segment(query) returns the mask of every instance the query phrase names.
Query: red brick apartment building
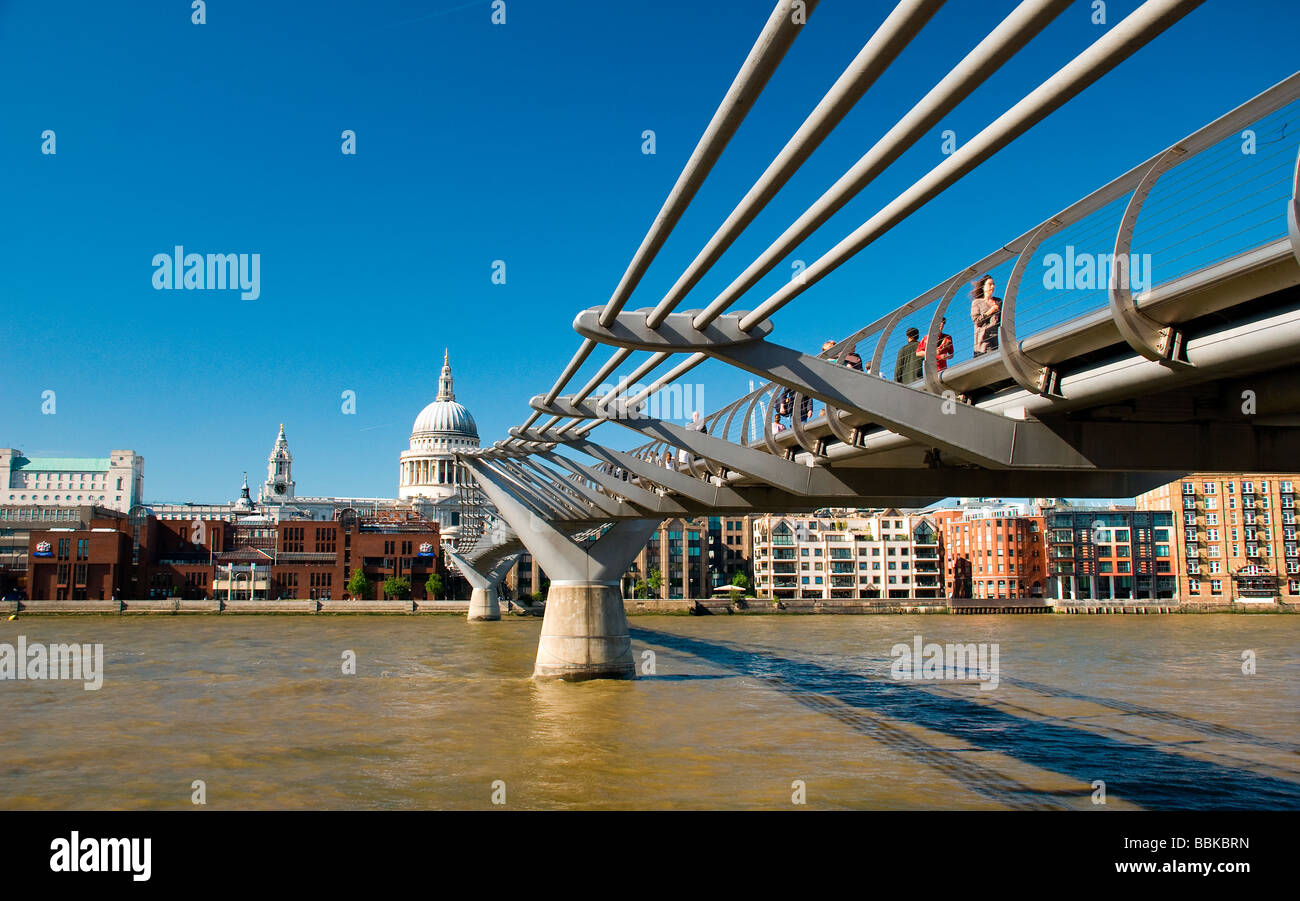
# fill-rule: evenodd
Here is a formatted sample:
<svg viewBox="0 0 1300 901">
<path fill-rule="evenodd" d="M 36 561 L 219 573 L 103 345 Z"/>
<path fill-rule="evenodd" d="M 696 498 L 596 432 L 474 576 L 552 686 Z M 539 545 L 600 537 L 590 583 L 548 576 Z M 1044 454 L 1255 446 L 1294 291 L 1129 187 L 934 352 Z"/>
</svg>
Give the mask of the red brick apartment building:
<svg viewBox="0 0 1300 901">
<path fill-rule="evenodd" d="M 1044 598 L 1047 581 L 1047 550 L 1045 517 L 1021 504 L 992 505 L 975 505 L 931 512 L 942 532 L 945 588 L 947 596 L 958 598 Z"/>
<path fill-rule="evenodd" d="M 407 514 L 384 519 L 345 514 L 339 520 L 269 522 L 253 516 L 234 523 L 214 520 L 160 520 L 151 516 L 135 520 L 93 520 L 89 528 L 34 531 L 30 534 L 28 584 L 29 598 L 56 600 L 179 597 L 194 599 L 342 599 L 350 597 L 347 586 L 357 568 L 364 572 L 370 584 L 367 598 L 381 597 L 383 581 L 390 577 L 409 579 L 414 599 L 426 599 L 425 582 L 433 572 L 448 578 L 441 556 L 439 526 Z"/>
</svg>

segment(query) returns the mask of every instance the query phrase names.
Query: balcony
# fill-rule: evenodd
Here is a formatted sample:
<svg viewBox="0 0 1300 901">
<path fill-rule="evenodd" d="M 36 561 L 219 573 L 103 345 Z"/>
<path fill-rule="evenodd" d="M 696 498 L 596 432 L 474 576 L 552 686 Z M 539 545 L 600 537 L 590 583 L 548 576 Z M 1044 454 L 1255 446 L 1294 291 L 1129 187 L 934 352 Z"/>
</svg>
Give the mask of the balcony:
<svg viewBox="0 0 1300 901">
<path fill-rule="evenodd" d="M 237 591 L 249 589 L 250 583 L 247 578 L 231 580 L 219 578 L 213 580 L 212 587 L 214 591 L 223 591 L 232 590 Z M 259 578 L 251 583 L 253 591 L 265 591 L 270 589 L 271 581 L 266 578 Z"/>
</svg>

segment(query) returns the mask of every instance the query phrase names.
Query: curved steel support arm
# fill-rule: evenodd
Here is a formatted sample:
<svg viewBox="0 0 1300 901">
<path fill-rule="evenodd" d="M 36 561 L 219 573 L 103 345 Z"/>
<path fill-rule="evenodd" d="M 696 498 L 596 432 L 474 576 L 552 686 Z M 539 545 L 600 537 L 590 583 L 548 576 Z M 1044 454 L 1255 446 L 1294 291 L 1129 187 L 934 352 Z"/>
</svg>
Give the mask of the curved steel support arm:
<svg viewBox="0 0 1300 901">
<path fill-rule="evenodd" d="M 1059 395 L 1059 376 L 1055 369 L 1035 360 L 1023 351 L 1016 333 L 1015 318 L 1020 285 L 1028 265 L 1042 242 L 1061 228 L 1063 224 L 1061 220 L 1053 218 L 1039 226 L 1016 258 L 1004 293 L 999 326 L 999 353 L 1004 367 L 1021 388 L 1044 396 Z"/>
<path fill-rule="evenodd" d="M 970 277 L 977 273 L 971 268 L 955 276 L 944 293 L 932 317 L 927 334 L 923 374 L 925 388 L 932 394 L 942 394 L 943 386 L 937 365 L 937 347 L 940 325 L 944 320 L 949 306 L 961 286 Z"/>
<path fill-rule="evenodd" d="M 1111 266 L 1108 298 L 1112 321 L 1131 348 L 1146 359 L 1161 363 L 1189 365 L 1185 358 L 1185 342 L 1181 331 L 1171 324 L 1159 323 L 1138 309 L 1133 298 L 1129 276 L 1129 261 L 1135 227 L 1143 205 L 1161 175 L 1186 157 L 1188 151 L 1180 144 L 1176 144 L 1161 155 L 1144 174 L 1128 203 L 1118 228 Z"/>
<path fill-rule="evenodd" d="M 825 455 L 818 451 L 815 440 L 808 436 L 805 425 L 805 420 L 802 413 L 806 395 L 796 390 L 793 401 L 793 412 L 791 424 L 796 441 L 802 449 L 817 459 L 824 459 Z M 812 398 L 807 398 L 810 408 L 812 404 Z"/>
<path fill-rule="evenodd" d="M 1293 189 L 1288 208 L 1288 232 L 1293 254 L 1300 264 L 1300 153 L 1298 153 L 1296 163 L 1293 182 Z"/>
</svg>

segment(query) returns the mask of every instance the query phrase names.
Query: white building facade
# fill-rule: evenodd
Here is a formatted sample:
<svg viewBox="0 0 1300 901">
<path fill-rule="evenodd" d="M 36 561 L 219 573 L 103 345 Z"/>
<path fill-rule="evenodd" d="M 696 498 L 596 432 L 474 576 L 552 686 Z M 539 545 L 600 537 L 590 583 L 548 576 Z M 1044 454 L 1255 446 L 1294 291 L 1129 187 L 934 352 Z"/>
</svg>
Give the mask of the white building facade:
<svg viewBox="0 0 1300 901">
<path fill-rule="evenodd" d="M 892 510 L 869 513 L 858 511 L 827 511 L 814 515 L 768 515 L 753 517 L 753 542 L 755 585 L 759 596 L 786 599 L 940 598 L 944 594 L 939 532 L 932 517 Z"/>
<path fill-rule="evenodd" d="M 112 449 L 108 458 L 28 457 L 16 448 L 0 448 L 0 483 L 4 486 L 0 501 L 6 504 L 73 507 L 91 504 L 127 513 L 143 496 L 144 458 L 132 450 Z"/>
</svg>

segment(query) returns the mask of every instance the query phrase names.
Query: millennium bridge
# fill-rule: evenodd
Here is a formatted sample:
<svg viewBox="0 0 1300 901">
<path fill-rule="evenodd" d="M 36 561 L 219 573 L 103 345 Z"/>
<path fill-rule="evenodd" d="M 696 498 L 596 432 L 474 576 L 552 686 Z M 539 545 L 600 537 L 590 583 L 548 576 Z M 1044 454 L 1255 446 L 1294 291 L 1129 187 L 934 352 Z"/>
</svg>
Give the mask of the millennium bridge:
<svg viewBox="0 0 1300 901">
<path fill-rule="evenodd" d="M 634 671 L 620 582 L 627 565 L 665 517 L 807 511 L 829 506 L 922 506 L 953 495 L 1129 497 L 1193 471 L 1286 470 L 1300 457 L 1300 72 L 1265 90 L 1020 235 L 1006 235 L 984 256 L 826 349 L 811 354 L 776 341 L 774 316 L 851 258 L 1194 10 L 1201 0 L 1148 0 L 768 297 L 751 294 L 756 284 L 1069 6 L 1069 0 L 1024 0 L 720 293 L 680 310 L 701 279 L 943 5 L 943 0 L 904 0 L 890 13 L 666 294 L 653 307 L 628 308 L 633 292 L 798 34 L 816 23 L 816 0 L 782 0 L 770 17 L 608 302 L 576 313 L 579 349 L 549 389 L 530 399 L 531 415 L 496 445 L 460 454 L 481 501 L 452 559 L 473 586 L 470 619 L 499 619 L 497 588 L 517 556 L 526 548 L 551 577 L 534 676 L 549 679 L 632 678 Z M 710 359 L 758 376 L 758 387 L 688 426 L 647 415 L 648 398 Z M 954 353 L 942 327 L 947 314 L 965 320 L 968 287 L 990 275 L 1000 289 L 1000 313 L 982 354 Z M 591 436 L 604 423 L 636 431 L 639 444 L 617 451 Z M 925 339 L 919 365 L 898 367 L 911 330 Z M 609 356 L 584 385 L 572 380 L 598 351 Z M 635 355 L 632 374 L 607 391 L 609 375 Z"/>
</svg>

